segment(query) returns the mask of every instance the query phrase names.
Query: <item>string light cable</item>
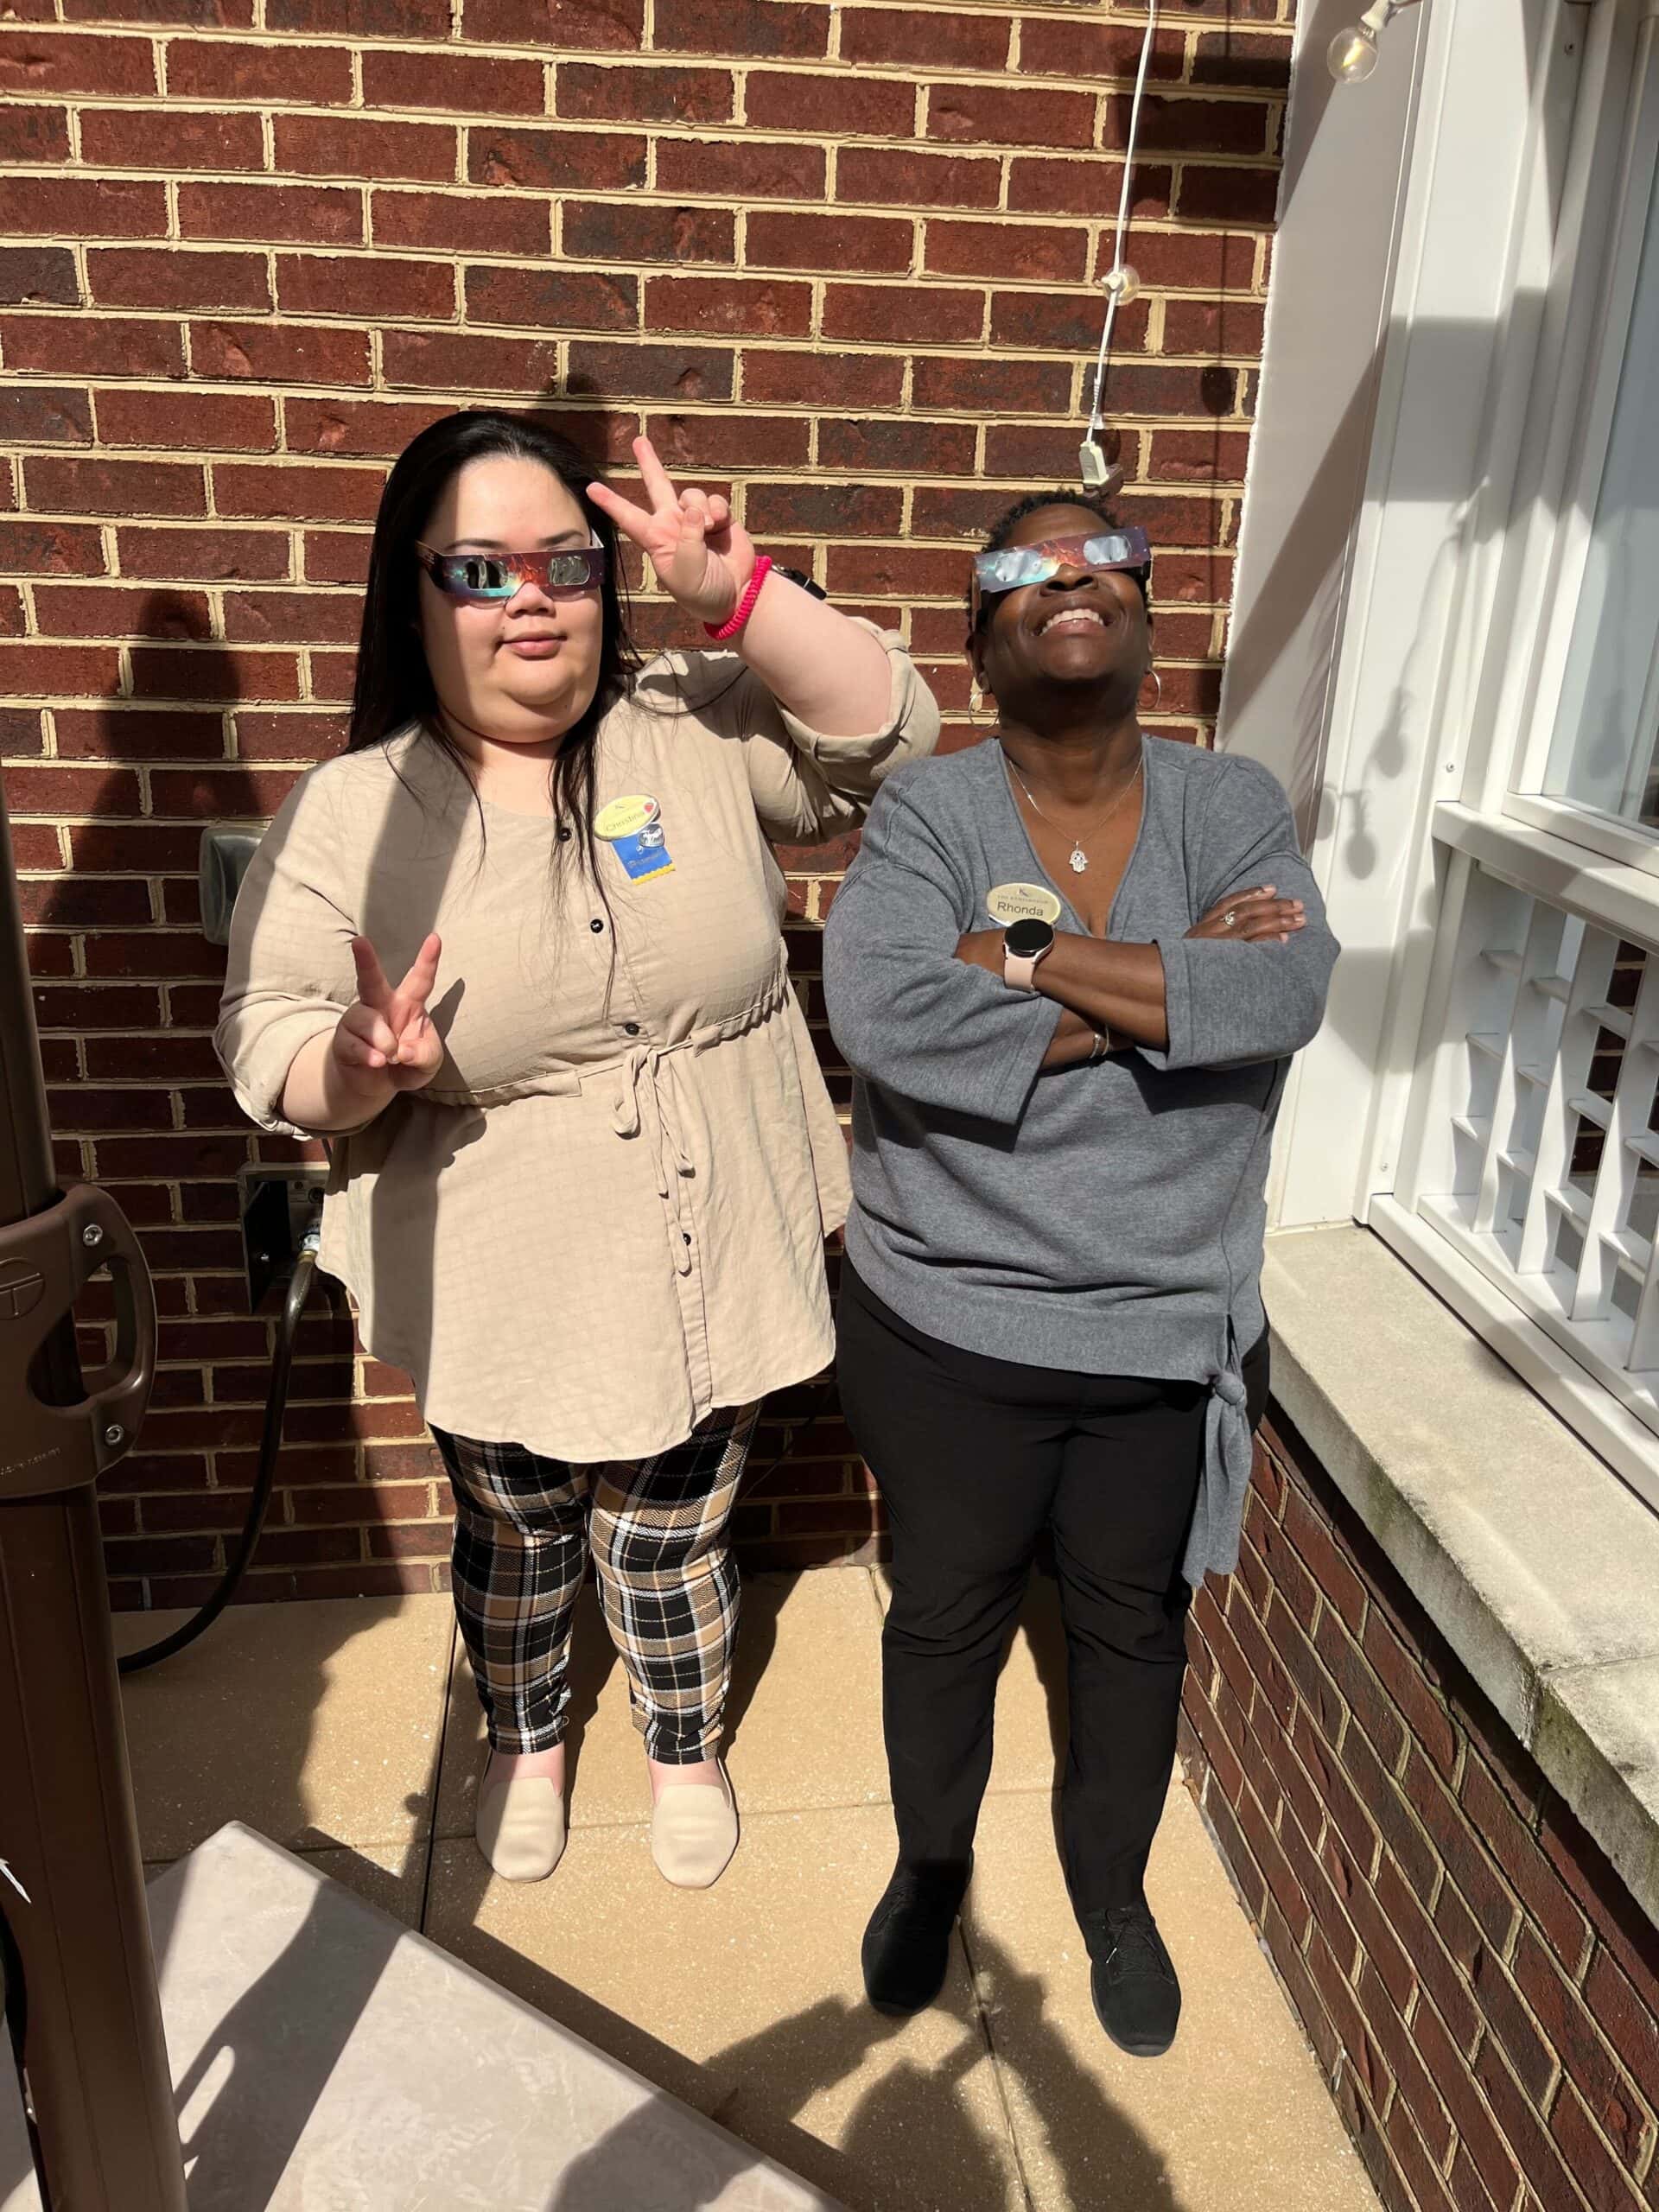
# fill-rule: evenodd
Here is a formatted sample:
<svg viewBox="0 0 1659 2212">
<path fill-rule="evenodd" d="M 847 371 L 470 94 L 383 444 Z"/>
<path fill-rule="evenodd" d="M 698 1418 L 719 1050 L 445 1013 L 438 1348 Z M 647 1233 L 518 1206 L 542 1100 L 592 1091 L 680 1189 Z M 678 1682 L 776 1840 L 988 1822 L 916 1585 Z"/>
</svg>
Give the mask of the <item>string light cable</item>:
<svg viewBox="0 0 1659 2212">
<path fill-rule="evenodd" d="M 1116 490 L 1122 476 L 1098 442 L 1103 425 L 1102 409 L 1111 341 L 1118 308 L 1132 301 L 1141 290 L 1139 275 L 1124 259 L 1134 185 L 1135 152 L 1141 112 L 1157 25 L 1157 0 L 1147 0 L 1147 15 L 1129 118 L 1112 264 L 1103 282 L 1107 296 L 1088 427 L 1078 454 L 1081 480 L 1086 488 L 1109 492 Z"/>
<path fill-rule="evenodd" d="M 1147 18 L 1130 112 L 1112 261 L 1103 281 L 1106 299 L 1088 424 L 1079 451 L 1080 477 L 1085 488 L 1111 493 L 1122 483 L 1122 472 L 1100 443 L 1104 423 L 1102 408 L 1117 309 L 1136 298 L 1141 288 L 1138 274 L 1124 258 L 1128 231 L 1140 118 L 1157 26 L 1157 0 L 1148 0 Z M 1367 79 L 1378 66 L 1378 37 L 1395 16 L 1419 3 L 1419 0 L 1373 0 L 1357 22 L 1338 31 L 1327 48 L 1327 64 L 1338 83 L 1356 83 Z"/>
</svg>

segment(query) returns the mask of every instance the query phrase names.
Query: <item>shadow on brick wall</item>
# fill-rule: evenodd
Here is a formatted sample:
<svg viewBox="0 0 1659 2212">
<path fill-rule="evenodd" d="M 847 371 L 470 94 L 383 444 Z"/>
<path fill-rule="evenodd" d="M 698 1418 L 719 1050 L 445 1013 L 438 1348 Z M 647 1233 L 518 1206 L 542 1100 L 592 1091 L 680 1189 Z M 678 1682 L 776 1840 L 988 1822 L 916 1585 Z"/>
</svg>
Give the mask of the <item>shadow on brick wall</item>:
<svg viewBox="0 0 1659 2212">
<path fill-rule="evenodd" d="M 249 1503 L 273 1323 L 246 1313 L 234 1175 L 250 1153 L 247 1128 L 224 1084 L 210 1046 L 224 956 L 201 938 L 194 873 L 200 821 L 264 817 L 270 794 L 251 769 L 227 758 L 225 734 L 242 693 L 234 654 L 209 651 L 205 594 L 184 589 L 146 591 L 130 618 L 134 691 L 57 715 L 60 758 L 108 764 L 95 787 L 65 802 L 73 865 L 40 902 L 43 1026 L 60 1174 L 93 1178 L 111 1190 L 133 1221 L 151 1265 L 161 1314 L 160 1370 L 137 1449 L 100 1485 L 109 1567 L 118 1595 L 161 1607 L 196 1605 L 212 1590 Z M 257 1758 L 267 1818 L 282 1841 L 334 1842 L 312 1822 L 303 1776 L 334 1651 L 362 1625 L 356 1609 L 319 1608 L 334 1635 L 306 1640 L 305 1679 L 274 1684 L 248 1737 L 205 1755 L 220 1769 L 203 1829 L 239 1815 L 240 1777 Z M 198 2143 L 194 2187 L 211 2192 L 218 2145 L 234 2145 L 236 2192 L 264 2202 L 370 1993 L 354 1990 L 295 2048 L 283 2105 L 294 2125 L 262 2108 L 259 2126 L 223 2126 L 222 2096 Z M 295 1398 L 321 1402 L 336 1433 L 325 1451 L 351 1450 L 352 1332 L 342 1293 L 333 1286 L 326 1314 L 315 1309 L 302 1333 Z M 271 1527 L 261 1543 L 261 1595 L 295 1592 L 310 1532 Z M 109 1297 L 98 1285 L 77 1314 L 87 1358 L 105 1357 Z M 327 1938 L 326 1891 L 316 1921 L 284 1957 L 309 1989 L 306 1952 Z M 79 948 L 67 968 L 57 946 Z"/>
<path fill-rule="evenodd" d="M 99 787 L 66 809 L 92 818 L 71 823 L 72 873 L 54 886 L 39 918 L 46 929 L 78 932 L 79 976 L 51 993 L 49 1012 L 75 1033 L 79 1071 L 52 1091 L 53 1120 L 76 1158 L 63 1164 L 108 1186 L 132 1217 L 152 1266 L 162 1316 L 161 1368 L 140 1447 L 107 1484 L 106 1558 L 118 1603 L 193 1604 L 205 1595 L 222 1562 L 222 1541 L 242 1523 L 252 1481 L 273 1324 L 248 1313 L 235 1175 L 248 1159 L 266 1153 L 232 1102 L 211 1046 L 226 957 L 201 936 L 196 860 L 200 830 L 209 820 L 260 820 L 271 810 L 271 776 L 228 757 L 226 733 L 243 697 L 237 655 L 210 647 L 205 594 L 181 588 L 145 591 L 129 622 L 133 689 L 92 709 L 57 714 L 60 754 L 110 764 Z M 327 1288 L 315 1294 L 295 1376 L 296 1444 L 339 1452 L 351 1447 L 352 1338 L 342 1295 Z M 291 1579 L 325 1554 L 309 1532 L 283 1527 L 281 1501 L 259 1554 L 266 1594 L 312 1594 Z M 85 1315 L 101 1338 L 108 1312 L 96 1306 Z"/>
</svg>

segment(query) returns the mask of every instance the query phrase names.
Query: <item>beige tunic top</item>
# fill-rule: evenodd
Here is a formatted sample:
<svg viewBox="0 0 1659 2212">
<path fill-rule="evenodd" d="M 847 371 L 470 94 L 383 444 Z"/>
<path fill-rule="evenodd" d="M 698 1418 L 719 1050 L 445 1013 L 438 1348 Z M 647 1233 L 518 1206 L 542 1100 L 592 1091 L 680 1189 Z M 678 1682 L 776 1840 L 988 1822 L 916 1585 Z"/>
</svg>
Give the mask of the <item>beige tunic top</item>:
<svg viewBox="0 0 1659 2212">
<path fill-rule="evenodd" d="M 280 1113 L 287 1071 L 302 1046 L 334 1026 L 355 994 L 350 938 L 367 935 L 395 983 L 431 929 L 442 933 L 442 957 L 429 1007 L 446 1057 L 430 1087 L 395 1099 L 366 1128 L 334 1139 L 320 1263 L 349 1286 L 372 1353 L 410 1372 L 426 1418 L 454 1432 L 581 1462 L 644 1456 L 674 1446 L 715 1407 L 741 1404 L 823 1370 L 834 1349 L 822 1248 L 849 1203 L 845 1147 L 788 975 L 780 931 L 786 887 L 766 840 L 809 843 L 856 827 L 883 775 L 936 743 L 936 705 L 894 638 L 887 638 L 893 684 L 888 719 L 868 737 L 823 737 L 785 714 L 734 654 L 662 656 L 601 728 L 598 804 L 635 794 L 656 798 L 671 871 L 635 880 L 612 845 L 599 846 L 602 899 L 551 822 L 480 802 L 441 753 L 414 734 L 326 763 L 303 778 L 267 832 L 238 898 L 217 1047 L 243 1109 L 264 1129 L 302 1135 Z"/>
</svg>

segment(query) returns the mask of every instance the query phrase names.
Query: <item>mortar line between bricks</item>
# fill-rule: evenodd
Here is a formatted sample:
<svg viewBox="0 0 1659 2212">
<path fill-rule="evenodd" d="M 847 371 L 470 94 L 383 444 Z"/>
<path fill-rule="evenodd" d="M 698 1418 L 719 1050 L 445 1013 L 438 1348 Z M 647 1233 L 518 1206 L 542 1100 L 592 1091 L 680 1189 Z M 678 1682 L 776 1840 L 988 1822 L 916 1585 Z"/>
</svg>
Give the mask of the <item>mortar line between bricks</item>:
<svg viewBox="0 0 1659 2212">
<path fill-rule="evenodd" d="M 185 259 L 203 256 L 295 256 L 344 262 L 383 261 L 395 265 L 452 260 L 465 267 L 534 273 L 543 265 L 539 254 L 347 241 L 281 241 L 223 235 L 178 238 L 162 235 L 95 238 L 84 243 L 58 233 L 29 233 L 26 244 L 98 253 L 168 252 Z M 1099 282 L 1087 277 L 1060 279 L 938 270 L 819 270 L 802 264 L 748 260 L 741 263 L 641 263 L 638 273 L 642 281 L 731 282 L 736 274 L 773 282 L 822 281 L 827 284 L 883 289 L 1020 291 L 1035 289 L 1080 299 L 1097 296 Z M 167 309 L 117 301 L 81 305 L 46 301 L 23 303 L 21 311 L 54 320 L 84 320 L 90 312 L 167 318 L 203 313 L 251 315 L 248 308 Z M 1147 296 L 1168 297 L 1223 308 L 1263 304 L 1261 294 L 1249 287 L 1217 288 L 1197 282 L 1147 283 Z M 992 224 L 1017 236 L 1022 227 L 1053 229 L 1052 221 L 994 210 L 935 211 L 918 218 L 929 226 L 973 228 Z M 867 212 L 857 205 L 777 202 L 746 213 L 836 220 L 841 215 L 855 219 Z M 556 273 L 614 274 L 614 264 L 604 257 L 575 255 L 560 260 Z M 302 325 L 327 321 L 317 311 L 277 310 L 283 320 Z M 1074 228 L 1099 240 L 1109 234 L 1110 226 L 1078 217 Z M 1190 240 L 1193 232 L 1136 226 L 1138 234 Z M 594 200 L 585 205 L 632 208 L 638 202 Z M 407 318 L 412 327 L 429 327 L 416 318 Z M 870 219 L 897 223 L 893 217 L 875 215 Z M 1243 232 L 1212 232 L 1205 235 L 1239 237 Z M 478 326 L 480 334 L 501 326 Z M 112 181 L 149 181 L 138 176 Z M 403 327 L 394 316 L 387 327 Z M 727 203 L 709 203 L 726 213 Z"/>
<path fill-rule="evenodd" d="M 1040 283 L 1033 279 L 1016 283 L 932 270 L 912 277 L 903 270 L 880 270 L 868 276 L 761 263 L 711 268 L 647 268 L 643 278 L 696 285 L 824 283 L 831 288 L 896 292 L 1033 292 L 1086 302 L 1100 289 L 1091 283 Z M 90 310 L 42 304 L 26 311 L 45 323 L 74 323 L 92 315 L 175 324 L 183 316 L 199 321 L 255 321 L 295 329 L 384 329 L 420 336 L 450 327 L 452 319 L 410 317 L 375 326 L 369 316 L 340 316 L 303 308 L 271 308 L 237 303 L 155 308 L 136 301 L 103 301 Z M 184 263 L 236 254 L 287 254 L 333 261 L 390 261 L 399 265 L 446 258 L 432 252 L 378 253 L 366 247 L 324 255 L 296 244 L 269 245 L 253 238 L 150 238 L 117 246 L 99 240 L 87 252 L 165 252 Z M 658 345 L 744 344 L 814 353 L 806 340 L 770 336 L 766 332 L 698 332 L 695 329 L 649 329 L 645 335 Z M 551 332 L 588 344 L 629 336 L 626 329 L 572 329 L 565 323 L 473 323 L 468 334 L 475 339 L 516 331 L 543 337 Z M 932 345 L 908 345 L 899 339 L 860 339 L 858 347 L 927 359 L 988 352 L 985 339 L 939 340 Z M 993 359 L 1082 359 L 1082 350 L 1061 345 L 1027 345 L 995 339 L 988 342 Z M 1122 352 L 1121 363 L 1165 363 L 1172 367 L 1215 367 L 1211 349 L 1190 347 L 1184 352 Z M 454 254 L 461 268 L 531 273 L 531 257 L 492 260 L 488 254 Z M 1150 296 L 1209 306 L 1215 296 L 1199 285 L 1147 285 Z M 560 264 L 554 275 L 613 274 L 594 257 Z M 1262 302 L 1246 292 L 1229 292 L 1220 305 L 1258 308 Z M 65 251 L 72 242 L 61 237 L 39 237 L 37 245 Z M 62 378 L 65 370 L 29 370 L 16 373 Z M 222 378 L 193 378 L 193 383 L 235 383 Z"/>
<path fill-rule="evenodd" d="M 876 57 L 851 60 L 834 55 L 774 56 L 659 49 L 612 51 L 468 44 L 439 52 L 442 60 L 518 62 L 668 75 L 677 70 L 713 68 L 789 77 L 821 74 L 849 82 L 915 83 L 1038 95 L 1063 91 L 1127 103 L 1134 90 L 1135 66 L 1096 74 L 1041 71 L 1009 82 L 1015 63 L 955 65 L 948 60 L 930 60 L 925 68 Z M 418 106 L 393 100 L 364 105 L 258 92 L 219 95 L 218 105 L 227 111 L 274 111 L 430 122 L 441 116 L 475 119 L 500 127 L 590 124 L 608 129 L 659 127 L 617 117 L 566 117 L 547 107 L 499 115 L 486 108 Z M 162 49 L 221 48 L 233 39 L 246 54 L 345 54 L 359 63 L 380 55 L 405 60 L 433 52 L 433 41 L 409 43 L 302 32 L 255 34 L 181 26 L 156 41 Z M 1155 75 L 1148 90 L 1216 106 L 1283 108 L 1283 86 Z M 29 95 L 36 102 L 70 98 L 86 108 L 118 106 L 173 95 L 163 87 L 156 91 L 70 92 L 47 87 Z M 93 45 L 120 35 L 106 24 L 54 24 L 51 30 Z M 896 143 L 950 154 L 996 142 L 906 137 Z M 1075 29 L 1077 17 L 1024 6 L 1012 22 L 1053 22 Z M 211 96 L 204 92 L 181 96 L 181 105 L 207 105 Z M 1121 153 L 1122 149 L 1092 145 L 1067 151 Z M 1020 141 L 1019 149 L 1046 153 L 1045 145 Z M 1288 65 L 1294 42 L 1287 36 L 1283 49 Z M 778 136 L 823 136 L 783 130 Z M 946 21 L 963 10 L 943 11 Z"/>
<path fill-rule="evenodd" d="M 266 28 L 261 23 L 238 27 L 203 23 L 160 23 L 147 30 L 130 23 L 54 22 L 24 28 L 67 32 L 79 38 L 120 37 L 130 42 L 256 45 L 260 39 L 291 45 L 313 44 L 336 48 L 343 45 L 378 46 L 398 54 L 421 53 L 448 41 L 425 33 L 399 41 L 382 34 L 350 36 Z M 946 23 L 982 12 L 994 22 L 1049 21 L 1073 29 L 1078 20 L 1076 11 L 1052 0 L 1016 0 L 1000 8 L 966 8 L 960 0 L 936 5 L 929 0 L 843 0 L 841 15 L 874 18 L 886 15 L 921 15 Z M 523 45 L 509 40 L 467 40 L 456 48 L 461 58 L 491 59 L 503 54 L 544 60 L 548 45 Z M 1165 23 L 1163 30 L 1168 38 L 1222 35 L 1229 29 L 1229 18 L 1199 17 L 1189 24 Z M 703 59 L 697 48 L 644 48 L 616 50 L 616 57 L 624 60 L 648 56 L 672 63 Z M 1137 32 L 1145 19 L 1133 10 L 1108 7 L 1093 18 L 1109 27 Z M 1278 31 L 1288 35 L 1290 24 L 1270 18 L 1232 26 L 1251 35 L 1271 39 Z M 825 57 L 804 56 L 804 67 Z M 587 49 L 575 58 L 588 59 Z"/>
<path fill-rule="evenodd" d="M 380 179 L 359 173 L 341 180 L 296 170 L 202 170 L 185 171 L 175 181 L 183 185 L 237 186 L 272 199 L 283 193 L 349 189 L 389 196 L 446 192 L 464 194 L 483 204 L 524 205 L 578 191 L 576 185 L 491 184 L 469 179 L 464 184 L 419 178 Z M 842 136 L 766 139 L 766 145 L 781 153 L 840 147 L 913 159 L 999 163 L 1062 159 L 1064 156 L 1039 147 L 993 146 L 935 154 L 910 142 Z M 1084 214 L 949 201 L 916 204 L 907 213 L 1014 223 L 1077 224 L 1093 219 Z M 899 221 L 888 198 L 809 197 L 779 194 L 750 200 L 751 207 L 822 213 L 861 213 Z M 87 175 L 38 163 L 0 163 L 0 174 L 29 179 L 56 175 L 67 181 L 163 182 L 156 168 L 101 164 Z M 1165 157 L 1164 166 L 1277 175 L 1279 157 L 1266 154 L 1185 153 Z M 1210 218 L 1196 225 L 1173 213 L 1136 217 L 1135 230 L 1166 230 L 1179 235 L 1259 236 L 1265 226 Z M 704 125 L 680 132 L 653 126 L 650 143 L 658 145 L 753 147 L 755 133 L 733 127 Z M 626 194 L 613 184 L 580 193 L 582 200 L 601 205 L 648 206 L 656 194 L 640 185 Z M 731 207 L 732 193 L 677 188 L 671 196 L 676 204 Z M 1121 174 L 1122 162 L 1107 150 L 1101 178 L 1103 191 Z M 566 125 L 573 136 L 601 138 L 618 135 L 601 126 Z M 302 120 L 350 120 L 350 111 L 338 110 Z M 453 127 L 474 130 L 486 127 L 486 118 L 468 118 Z M 365 120 L 399 124 L 416 118 L 378 116 Z M 143 234 L 115 233 L 110 242 L 130 241 Z M 195 112 L 217 117 L 223 111 L 207 107 Z M 295 111 L 264 111 L 278 120 Z M 89 102 L 79 111 L 97 112 Z"/>
</svg>

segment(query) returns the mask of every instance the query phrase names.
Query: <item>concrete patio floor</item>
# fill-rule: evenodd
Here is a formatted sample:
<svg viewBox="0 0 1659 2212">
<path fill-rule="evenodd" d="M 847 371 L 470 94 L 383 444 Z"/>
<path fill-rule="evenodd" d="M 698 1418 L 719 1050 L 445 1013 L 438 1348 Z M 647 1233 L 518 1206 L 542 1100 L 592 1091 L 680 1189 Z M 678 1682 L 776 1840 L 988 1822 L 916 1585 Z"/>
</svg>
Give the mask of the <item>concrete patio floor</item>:
<svg viewBox="0 0 1659 2212">
<path fill-rule="evenodd" d="M 1185 1790 L 1173 1789 L 1148 1885 L 1186 1989 L 1182 2034 L 1166 2059 L 1135 2063 L 1107 2044 L 1090 2012 L 1086 1961 L 1054 1855 L 1052 1787 L 1063 1702 L 1061 1651 L 1050 1587 L 1036 1586 L 1002 1681 L 994 1777 L 980 1829 L 976 1878 L 944 1999 L 909 2024 L 881 2019 L 861 1999 L 858 1939 L 893 1857 L 880 1728 L 880 1576 L 847 1569 L 749 1580 L 728 1761 L 745 1823 L 738 1858 L 712 1891 L 679 1893 L 657 1876 L 648 1852 L 649 1789 L 621 1676 L 594 1605 L 585 1600 L 575 1644 L 570 1844 L 552 1880 L 526 1888 L 493 1880 L 469 1840 L 481 1731 L 448 1600 L 340 1601 L 234 1609 L 194 1649 L 124 1686 L 144 1854 L 161 1866 L 234 1819 L 296 1852 L 858 2212 L 1375 2212 L 1376 2201 L 1302 2037 Z M 123 1649 L 153 1639 L 172 1616 L 119 1620 Z"/>
</svg>

